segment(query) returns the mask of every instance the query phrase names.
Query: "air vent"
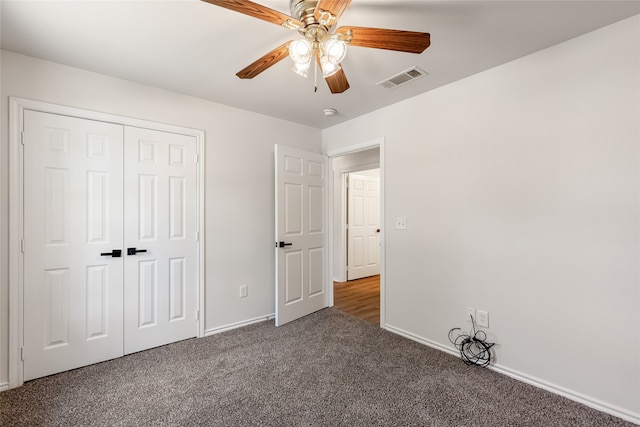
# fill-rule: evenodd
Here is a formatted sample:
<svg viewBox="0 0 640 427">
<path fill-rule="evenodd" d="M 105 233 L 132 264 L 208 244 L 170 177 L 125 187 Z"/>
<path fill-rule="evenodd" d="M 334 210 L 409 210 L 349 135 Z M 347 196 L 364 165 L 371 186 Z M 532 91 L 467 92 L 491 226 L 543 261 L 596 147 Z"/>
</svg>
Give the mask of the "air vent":
<svg viewBox="0 0 640 427">
<path fill-rule="evenodd" d="M 414 80 L 429 74 L 427 72 L 417 67 L 413 67 L 378 83 L 376 85 L 389 89 L 401 86 L 406 84 Z"/>
</svg>

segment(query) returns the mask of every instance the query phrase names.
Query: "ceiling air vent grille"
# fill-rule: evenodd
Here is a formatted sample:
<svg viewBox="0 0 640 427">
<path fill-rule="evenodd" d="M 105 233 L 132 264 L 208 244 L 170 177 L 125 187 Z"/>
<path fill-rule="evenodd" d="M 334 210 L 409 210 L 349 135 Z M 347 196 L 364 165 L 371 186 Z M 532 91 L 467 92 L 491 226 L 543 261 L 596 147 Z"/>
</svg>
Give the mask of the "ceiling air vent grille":
<svg viewBox="0 0 640 427">
<path fill-rule="evenodd" d="M 417 67 L 413 67 L 378 83 L 377 85 L 388 89 L 397 87 L 408 83 L 414 80 L 429 74 L 427 72 Z"/>
</svg>

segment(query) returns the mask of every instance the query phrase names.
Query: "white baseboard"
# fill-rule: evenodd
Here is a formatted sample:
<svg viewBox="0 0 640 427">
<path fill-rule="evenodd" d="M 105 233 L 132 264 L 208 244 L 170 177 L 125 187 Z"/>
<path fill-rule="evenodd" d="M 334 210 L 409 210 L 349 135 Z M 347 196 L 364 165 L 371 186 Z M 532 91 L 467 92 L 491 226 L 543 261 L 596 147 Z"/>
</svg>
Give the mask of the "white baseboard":
<svg viewBox="0 0 640 427">
<path fill-rule="evenodd" d="M 600 411 L 640 425 L 640 414 L 635 414 L 630 411 L 571 390 L 546 381 L 505 367 L 498 364 L 494 366 L 489 366 L 490 369 L 520 381 L 562 396 Z"/>
<path fill-rule="evenodd" d="M 0 383 L 0 392 L 7 390 L 9 390 L 10 387 L 8 382 L 2 382 L 4 383 Z"/>
<path fill-rule="evenodd" d="M 455 356 L 459 356 L 459 353 L 455 350 L 451 348 L 442 345 L 438 343 L 421 337 L 388 324 L 384 325 L 384 329 L 396 334 L 404 337 L 419 343 L 447 353 L 451 354 Z"/>
<path fill-rule="evenodd" d="M 213 328 L 207 329 L 205 330 L 204 337 L 209 336 L 235 329 L 242 327 L 261 322 L 271 320 L 275 317 L 275 314 L 270 314 L 268 315 L 233 323 Z"/>
<path fill-rule="evenodd" d="M 543 380 L 506 367 L 498 364 L 489 366 L 488 369 L 492 370 L 517 380 L 559 395 L 605 413 L 609 414 L 633 423 L 640 425 L 640 415 L 619 407 L 607 403 Z M 430 347 L 453 355 L 459 357 L 460 355 L 458 351 L 450 347 L 445 346 L 439 343 L 426 339 L 401 329 L 387 324 L 384 329 L 419 343 Z"/>
</svg>

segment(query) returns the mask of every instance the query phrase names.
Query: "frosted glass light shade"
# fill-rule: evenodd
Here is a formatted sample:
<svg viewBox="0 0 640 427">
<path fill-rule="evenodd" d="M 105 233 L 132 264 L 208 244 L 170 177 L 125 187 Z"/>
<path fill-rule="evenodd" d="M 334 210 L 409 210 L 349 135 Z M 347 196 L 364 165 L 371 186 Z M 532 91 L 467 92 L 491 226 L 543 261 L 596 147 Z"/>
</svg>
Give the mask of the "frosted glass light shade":
<svg viewBox="0 0 640 427">
<path fill-rule="evenodd" d="M 305 78 L 308 77 L 308 73 L 310 68 L 311 61 L 309 60 L 308 62 L 304 63 L 298 63 L 294 62 L 292 69 L 295 73 Z"/>
<path fill-rule="evenodd" d="M 328 77 L 338 72 L 341 68 L 340 64 L 338 63 L 334 63 L 328 59 L 326 55 L 320 58 L 320 64 L 323 75 L 324 78 Z"/>
<path fill-rule="evenodd" d="M 301 39 L 293 41 L 289 44 L 289 54 L 293 61 L 297 64 L 304 64 L 309 62 L 311 58 L 313 50 L 311 43 L 305 39 Z"/>
<path fill-rule="evenodd" d="M 323 41 L 323 51 L 328 61 L 334 64 L 338 64 L 342 62 L 346 55 L 347 51 L 347 46 L 345 42 L 335 37 L 331 37 Z"/>
</svg>

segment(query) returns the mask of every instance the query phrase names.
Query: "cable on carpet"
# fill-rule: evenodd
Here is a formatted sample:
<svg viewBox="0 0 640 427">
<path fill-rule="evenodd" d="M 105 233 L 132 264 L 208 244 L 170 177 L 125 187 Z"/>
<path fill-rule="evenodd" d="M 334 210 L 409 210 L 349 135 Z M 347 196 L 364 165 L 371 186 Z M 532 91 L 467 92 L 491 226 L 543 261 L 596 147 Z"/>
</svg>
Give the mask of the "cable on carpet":
<svg viewBox="0 0 640 427">
<path fill-rule="evenodd" d="M 450 330 L 448 335 L 451 343 L 459 350 L 461 357 L 465 364 L 486 367 L 491 363 L 491 348 L 496 343 L 490 343 L 486 341 L 487 337 L 483 330 L 476 330 L 475 318 L 470 314 L 472 325 L 472 334 L 468 334 L 459 328 L 454 328 Z"/>
</svg>

